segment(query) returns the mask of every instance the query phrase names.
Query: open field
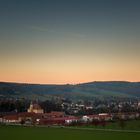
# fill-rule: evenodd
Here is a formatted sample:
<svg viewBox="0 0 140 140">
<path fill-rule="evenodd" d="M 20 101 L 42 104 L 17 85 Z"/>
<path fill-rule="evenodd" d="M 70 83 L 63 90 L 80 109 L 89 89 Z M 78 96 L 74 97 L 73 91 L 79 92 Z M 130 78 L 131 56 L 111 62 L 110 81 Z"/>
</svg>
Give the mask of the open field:
<svg viewBox="0 0 140 140">
<path fill-rule="evenodd" d="M 120 130 L 122 129 L 120 122 L 121 121 L 116 121 L 114 122 L 109 122 L 104 125 L 100 124 L 96 125 L 97 126 L 93 125 L 89 125 L 77 126 L 74 127 L 86 128 L 90 128 L 103 129 L 113 129 L 117 130 L 115 129 Z M 129 121 L 124 121 L 124 125 L 123 130 L 133 130 L 140 131 L 140 120 L 127 120 Z"/>
<path fill-rule="evenodd" d="M 29 140 L 27 139 L 34 140 L 42 140 L 46 139 L 51 140 L 87 140 L 91 139 L 89 140 L 103 140 L 101 139 L 108 140 L 126 140 L 139 139 L 140 137 L 140 133 L 136 133 L 120 132 L 107 132 L 103 131 L 87 130 L 78 130 L 62 128 L 56 128 L 32 127 L 11 126 L 10 126 L 0 126 L 0 139 L 3 140 Z"/>
</svg>

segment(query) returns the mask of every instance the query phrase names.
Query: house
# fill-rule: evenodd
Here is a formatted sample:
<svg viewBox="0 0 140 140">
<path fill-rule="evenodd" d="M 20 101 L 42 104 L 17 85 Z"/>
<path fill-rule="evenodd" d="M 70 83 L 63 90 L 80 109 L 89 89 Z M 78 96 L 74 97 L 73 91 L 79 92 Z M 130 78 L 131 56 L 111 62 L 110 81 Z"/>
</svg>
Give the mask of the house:
<svg viewBox="0 0 140 140">
<path fill-rule="evenodd" d="M 72 116 L 71 117 L 69 116 L 70 117 L 66 117 L 52 118 L 46 118 L 40 119 L 39 124 L 44 125 L 57 124 L 64 124 L 62 125 L 67 124 L 68 125 L 69 124 L 73 122 L 73 121 L 77 121 L 77 118 Z"/>
<path fill-rule="evenodd" d="M 65 120 L 65 124 L 68 125 L 72 123 L 72 122 L 76 122 L 80 119 L 78 117 L 72 116 L 68 116 Z"/>
<path fill-rule="evenodd" d="M 27 112 L 20 112 L 22 113 L 7 114 L 3 115 L 3 117 L 0 117 L 0 122 L 7 123 L 21 123 L 22 121 L 26 124 L 35 124 L 37 121 L 38 120 L 42 118 L 43 118 L 43 114 L 42 113 L 38 113 L 30 112 L 31 113 Z"/>
<path fill-rule="evenodd" d="M 3 121 L 1 122 L 6 123 L 19 123 L 20 121 L 17 114 L 13 115 L 7 115 L 3 117 Z"/>
<path fill-rule="evenodd" d="M 23 113 L 18 113 L 18 116 L 20 121 L 24 120 L 26 124 L 34 124 L 38 123 L 38 121 L 44 117 L 43 114 L 44 113 L 39 113 L 29 112 L 31 113 L 27 112 L 21 112 Z"/>
<path fill-rule="evenodd" d="M 91 119 L 89 120 L 103 120 L 108 121 L 113 119 L 113 118 L 112 114 L 105 113 L 101 113 L 99 114 L 89 115 L 87 116 Z"/>
<path fill-rule="evenodd" d="M 101 113 L 97 115 L 99 115 L 100 120 L 104 120 L 107 121 L 112 120 L 113 117 L 112 114 L 105 113 Z"/>
<path fill-rule="evenodd" d="M 80 119 L 84 122 L 89 122 L 93 120 L 93 118 L 89 116 L 84 116 Z"/>
</svg>

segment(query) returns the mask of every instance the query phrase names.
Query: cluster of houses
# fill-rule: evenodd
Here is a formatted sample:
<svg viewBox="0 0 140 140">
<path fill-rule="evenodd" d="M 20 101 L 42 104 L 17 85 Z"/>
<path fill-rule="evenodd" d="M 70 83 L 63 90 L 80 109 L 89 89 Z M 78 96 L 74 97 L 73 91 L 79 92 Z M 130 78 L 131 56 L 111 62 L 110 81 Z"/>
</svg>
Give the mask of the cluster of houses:
<svg viewBox="0 0 140 140">
<path fill-rule="evenodd" d="M 63 100 L 61 104 L 62 110 L 65 110 L 68 114 L 75 115 L 86 114 L 102 112 L 127 112 L 125 111 L 130 112 L 140 112 L 140 101 L 138 100 L 130 99 L 132 100 L 128 99 L 107 99 L 109 100 L 100 101 L 102 100 L 97 100 L 89 101 L 79 100 L 75 102 L 68 102 L 67 100 Z"/>
<path fill-rule="evenodd" d="M 140 117 L 140 114 L 136 112 L 126 113 L 110 113 L 112 114 L 104 113 L 91 115 L 79 116 L 66 115 L 65 112 L 58 112 L 54 111 L 49 113 L 44 113 L 43 109 L 41 108 L 39 104 L 35 103 L 31 103 L 29 108 L 28 108 L 27 112 L 15 113 L 17 112 L 5 113 L 1 113 L 0 116 L 0 122 L 3 123 L 11 123 L 22 124 L 20 123 L 27 124 L 36 124 L 41 125 L 58 124 L 71 124 L 72 122 L 76 122 L 81 121 L 86 123 L 87 122 L 91 122 L 95 120 L 101 121 L 100 120 L 110 121 L 116 118 L 119 119 L 135 119 Z"/>
</svg>

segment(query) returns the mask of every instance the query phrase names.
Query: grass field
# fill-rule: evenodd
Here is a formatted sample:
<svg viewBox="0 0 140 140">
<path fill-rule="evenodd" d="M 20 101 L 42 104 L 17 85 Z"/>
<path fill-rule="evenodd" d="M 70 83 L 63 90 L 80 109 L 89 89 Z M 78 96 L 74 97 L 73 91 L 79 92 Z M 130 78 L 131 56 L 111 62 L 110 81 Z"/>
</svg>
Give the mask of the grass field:
<svg viewBox="0 0 140 140">
<path fill-rule="evenodd" d="M 90 128 L 105 129 L 120 129 L 118 130 L 122 129 L 120 125 L 120 122 L 118 121 L 114 122 L 109 122 L 104 126 L 103 126 L 100 124 L 96 126 L 94 125 L 89 125 L 77 126 L 79 127 Z M 131 120 L 123 122 L 125 123 L 125 125 L 123 129 L 126 130 L 136 130 L 140 131 L 140 120 Z"/>
<path fill-rule="evenodd" d="M 120 132 L 107 132 L 103 131 L 85 130 L 78 130 L 62 128 L 52 128 L 34 127 L 30 127 L 12 126 L 0 126 L 0 139 L 3 140 L 41 140 L 126 140 L 139 139 L 140 137 L 140 133 L 136 133 Z"/>
</svg>

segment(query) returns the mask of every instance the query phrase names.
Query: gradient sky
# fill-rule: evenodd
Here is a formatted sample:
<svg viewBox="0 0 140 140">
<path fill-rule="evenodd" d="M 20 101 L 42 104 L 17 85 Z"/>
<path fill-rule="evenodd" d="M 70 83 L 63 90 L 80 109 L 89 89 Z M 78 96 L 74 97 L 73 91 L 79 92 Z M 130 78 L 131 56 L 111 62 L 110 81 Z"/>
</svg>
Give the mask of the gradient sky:
<svg viewBox="0 0 140 140">
<path fill-rule="evenodd" d="M 140 81 L 140 0 L 0 0 L 0 81 L 20 82 L 37 83 L 62 84 L 63 83 L 78 83 L 92 81 L 109 81 L 114 80 L 136 81 Z"/>
</svg>

